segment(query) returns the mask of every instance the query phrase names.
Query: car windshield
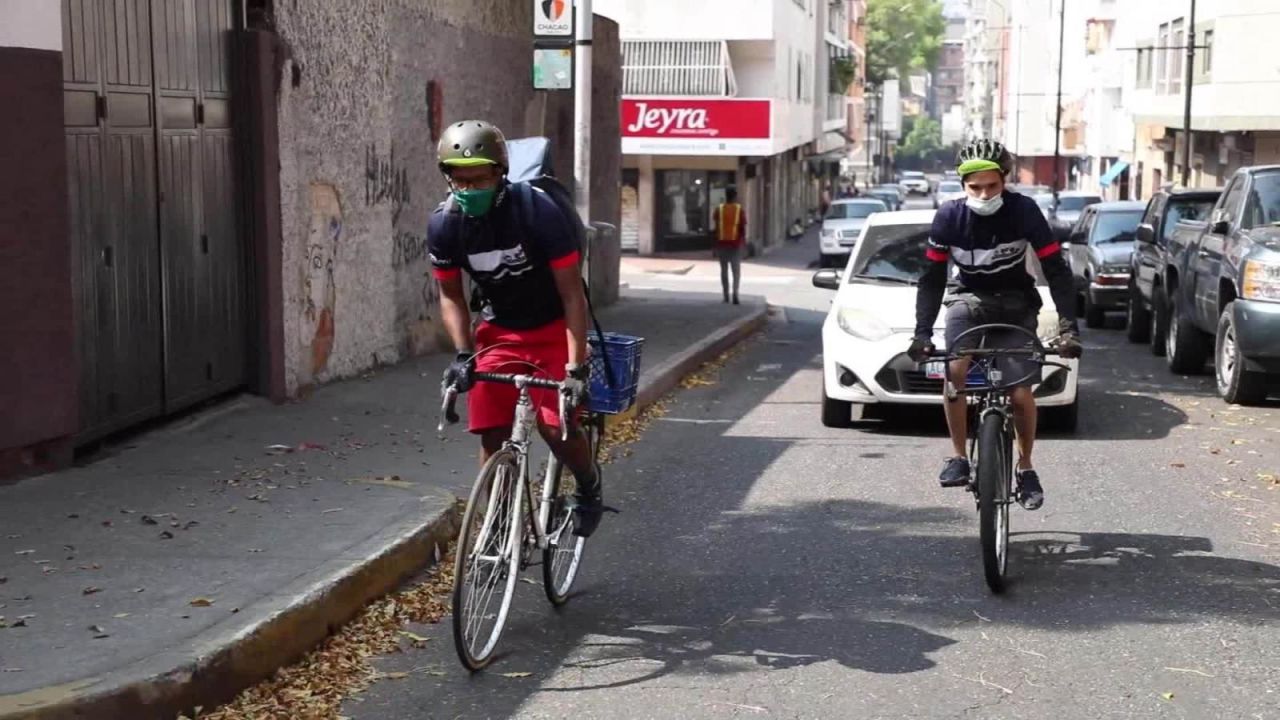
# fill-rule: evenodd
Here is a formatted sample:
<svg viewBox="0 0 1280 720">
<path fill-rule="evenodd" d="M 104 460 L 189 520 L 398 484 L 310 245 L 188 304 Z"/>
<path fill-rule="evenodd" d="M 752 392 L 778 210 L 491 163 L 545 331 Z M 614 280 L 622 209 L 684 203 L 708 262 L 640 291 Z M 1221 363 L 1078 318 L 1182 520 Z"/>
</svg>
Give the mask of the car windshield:
<svg viewBox="0 0 1280 720">
<path fill-rule="evenodd" d="M 1210 199 L 1203 199 L 1191 200 L 1172 200 L 1167 210 L 1163 231 L 1163 237 L 1168 241 L 1179 221 L 1207 221 L 1215 201 Z"/>
<path fill-rule="evenodd" d="M 905 179 L 920 179 L 924 178 L 924 173 L 917 171 L 907 171 L 902 174 Z"/>
<path fill-rule="evenodd" d="M 851 265 L 846 282 L 851 283 L 870 279 L 915 284 L 930 262 L 926 257 L 927 244 L 932 223 L 896 225 L 874 225 L 867 229 Z M 1037 285 L 1043 287 L 1048 284 L 1034 253 L 1027 253 L 1027 270 L 1035 279 Z"/>
<path fill-rule="evenodd" d="M 1135 237 L 1136 229 L 1142 218 L 1144 210 L 1135 210 L 1120 212 L 1101 212 L 1097 214 L 1097 219 L 1094 224 L 1092 236 L 1092 242 L 1097 245 L 1106 244 L 1132 243 Z"/>
<path fill-rule="evenodd" d="M 857 278 L 866 279 L 870 278 L 901 282 L 914 283 L 922 273 L 928 261 L 925 255 L 931 224 L 922 223 L 907 225 L 881 225 L 868 228 L 851 265 L 850 283 Z"/>
<path fill-rule="evenodd" d="M 1047 210 L 1053 207 L 1053 196 L 1050 194 L 1041 194 L 1039 195 L 1035 195 L 1033 199 L 1042 210 Z"/>
<path fill-rule="evenodd" d="M 848 202 L 832 204 L 825 217 L 827 219 L 859 219 L 868 217 L 874 213 L 886 210 L 884 203 L 877 201 L 862 201 L 858 202 Z"/>
<path fill-rule="evenodd" d="M 1097 203 L 1102 200 L 1096 196 L 1059 196 L 1058 211 L 1078 212 L 1082 210 L 1086 207 Z"/>
<path fill-rule="evenodd" d="M 963 189 L 959 182 L 949 181 L 944 181 L 939 184 L 938 189 L 941 192 L 961 192 Z"/>
<path fill-rule="evenodd" d="M 1257 227 L 1268 224 L 1275 225 L 1280 225 L 1280 171 L 1264 171 L 1254 175 L 1247 202 L 1245 216 L 1249 222 L 1246 227 Z"/>
</svg>

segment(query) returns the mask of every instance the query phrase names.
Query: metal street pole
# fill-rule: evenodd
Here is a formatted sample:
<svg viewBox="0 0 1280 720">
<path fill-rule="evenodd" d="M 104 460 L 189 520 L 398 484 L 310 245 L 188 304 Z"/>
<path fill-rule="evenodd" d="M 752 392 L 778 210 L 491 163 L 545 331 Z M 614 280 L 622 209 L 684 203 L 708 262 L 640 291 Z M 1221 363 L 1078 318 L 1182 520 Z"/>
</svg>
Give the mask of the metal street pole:
<svg viewBox="0 0 1280 720">
<path fill-rule="evenodd" d="M 575 11 L 576 35 L 574 125 L 575 129 L 574 146 L 574 188 L 576 205 L 584 223 L 590 223 L 590 168 L 592 89 L 592 51 L 593 27 L 592 0 L 576 0 Z"/>
<path fill-rule="evenodd" d="M 1192 135 L 1191 118 L 1193 83 L 1194 74 L 1193 69 L 1195 57 L 1195 32 L 1196 0 L 1190 0 L 1190 9 L 1186 42 L 1185 95 L 1183 126 L 1184 132 L 1184 155 L 1181 176 L 1181 185 L 1186 188 L 1189 183 L 1189 175 L 1192 158 L 1193 137 Z"/>
<path fill-rule="evenodd" d="M 866 94 L 864 86 L 864 94 L 866 101 L 865 117 L 866 129 L 866 149 L 867 161 L 864 182 L 867 188 L 871 188 L 872 180 L 873 159 L 872 152 L 872 128 L 874 117 L 874 95 Z"/>
<path fill-rule="evenodd" d="M 1054 159 L 1054 180 L 1053 184 L 1054 206 L 1057 206 L 1059 192 L 1061 188 L 1060 155 L 1061 122 L 1062 110 L 1061 104 L 1065 33 L 1065 0 L 1060 0 L 1060 40 L 1057 86 L 1055 114 Z"/>
</svg>

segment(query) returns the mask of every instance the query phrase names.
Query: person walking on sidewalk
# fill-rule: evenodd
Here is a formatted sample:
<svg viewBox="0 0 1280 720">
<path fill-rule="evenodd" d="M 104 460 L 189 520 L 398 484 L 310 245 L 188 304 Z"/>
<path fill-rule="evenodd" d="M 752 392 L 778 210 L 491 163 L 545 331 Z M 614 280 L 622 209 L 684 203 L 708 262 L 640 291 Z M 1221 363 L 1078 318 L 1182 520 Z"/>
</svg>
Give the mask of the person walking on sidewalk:
<svg viewBox="0 0 1280 720">
<path fill-rule="evenodd" d="M 552 198 L 536 188 L 528 194 L 514 192 L 506 178 L 509 154 L 503 133 L 495 126 L 484 121 L 469 120 L 452 124 L 438 140 L 438 162 L 451 190 L 450 197 L 430 216 L 427 235 L 429 258 L 440 289 L 442 319 L 457 353 L 444 374 L 444 383 L 468 394 L 468 429 L 481 437 L 481 463 L 498 450 L 511 433 L 519 390 L 513 385 L 474 382 L 475 372 L 527 372 L 529 365 L 536 366 L 547 379 L 569 383 L 575 406 L 584 399 L 589 375 L 587 333 L 588 308 L 579 266 L 580 250 L 571 226 Z M 594 533 L 603 512 L 601 481 L 586 437 L 577 427 L 561 442 L 558 398 L 553 390 L 533 389 L 530 395 L 539 415 L 539 430 L 554 453 L 573 472 L 577 487 L 575 533 L 585 537 Z M 469 274 L 475 290 L 470 310 L 464 295 L 462 272 Z M 472 332 L 471 310 L 480 312 L 480 321 Z M 521 207 L 521 194 L 533 203 L 533 208 Z"/>
<path fill-rule="evenodd" d="M 739 304 L 739 291 L 741 271 L 741 258 L 745 241 L 746 223 L 744 207 L 737 202 L 737 191 L 731 188 L 727 190 L 725 201 L 716 207 L 713 216 L 713 231 L 716 239 L 715 252 L 720 264 L 722 289 L 725 303 Z M 732 270 L 732 294 L 730 286 L 729 274 Z"/>
</svg>

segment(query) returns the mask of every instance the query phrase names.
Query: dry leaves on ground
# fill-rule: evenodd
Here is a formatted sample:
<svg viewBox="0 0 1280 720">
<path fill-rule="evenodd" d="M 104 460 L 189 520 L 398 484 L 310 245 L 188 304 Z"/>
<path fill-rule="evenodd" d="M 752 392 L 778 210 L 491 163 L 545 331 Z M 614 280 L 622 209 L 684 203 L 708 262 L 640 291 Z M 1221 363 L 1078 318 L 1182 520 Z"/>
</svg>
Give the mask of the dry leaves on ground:
<svg viewBox="0 0 1280 720">
<path fill-rule="evenodd" d="M 399 637 L 409 637 L 416 644 L 421 637 L 402 629 L 406 623 L 436 623 L 449 612 L 449 594 L 452 578 L 452 558 L 451 553 L 420 583 L 375 602 L 297 664 L 278 671 L 273 678 L 241 693 L 232 703 L 210 712 L 197 714 L 199 720 L 280 720 L 336 718 L 344 698 L 361 691 L 380 678 L 401 679 L 412 673 L 401 672 L 379 674 L 372 665 L 372 657 L 400 650 Z M 190 720 L 183 715 L 179 720 Z"/>
</svg>

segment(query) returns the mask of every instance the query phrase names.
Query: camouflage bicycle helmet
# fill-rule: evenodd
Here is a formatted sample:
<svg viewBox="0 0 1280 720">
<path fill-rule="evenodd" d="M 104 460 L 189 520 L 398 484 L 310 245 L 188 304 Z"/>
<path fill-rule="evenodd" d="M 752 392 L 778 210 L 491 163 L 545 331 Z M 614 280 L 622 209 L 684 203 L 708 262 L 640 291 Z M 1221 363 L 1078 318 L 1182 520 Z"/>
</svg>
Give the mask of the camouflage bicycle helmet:
<svg viewBox="0 0 1280 720">
<path fill-rule="evenodd" d="M 501 167 L 505 173 L 508 168 L 508 152 L 504 135 L 497 127 L 490 123 L 478 120 L 465 120 L 450 125 L 441 136 L 437 147 L 439 168 L 447 173 L 450 168 L 495 165 Z"/>
<path fill-rule="evenodd" d="M 972 173 L 991 170 L 997 170 L 1003 175 L 1008 175 L 1013 169 L 1013 157 L 1009 152 L 1000 142 L 984 138 L 971 141 L 962 147 L 957 156 L 957 172 L 962 178 Z"/>
</svg>

